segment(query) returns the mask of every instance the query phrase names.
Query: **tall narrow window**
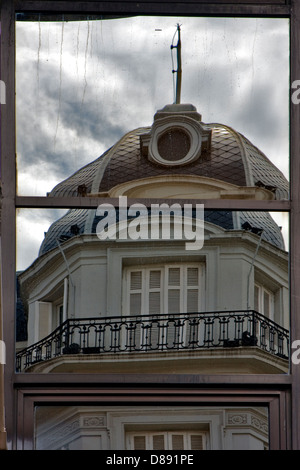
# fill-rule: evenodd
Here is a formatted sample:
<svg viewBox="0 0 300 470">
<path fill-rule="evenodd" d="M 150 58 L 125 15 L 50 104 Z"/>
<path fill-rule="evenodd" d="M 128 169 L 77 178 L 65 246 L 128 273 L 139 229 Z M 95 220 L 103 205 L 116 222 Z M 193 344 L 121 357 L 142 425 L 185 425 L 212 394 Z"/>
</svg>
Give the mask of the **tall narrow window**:
<svg viewBox="0 0 300 470">
<path fill-rule="evenodd" d="M 255 284 L 254 289 L 254 309 L 260 313 L 273 320 L 274 318 L 274 294 L 263 286 L 258 284 Z"/>
</svg>

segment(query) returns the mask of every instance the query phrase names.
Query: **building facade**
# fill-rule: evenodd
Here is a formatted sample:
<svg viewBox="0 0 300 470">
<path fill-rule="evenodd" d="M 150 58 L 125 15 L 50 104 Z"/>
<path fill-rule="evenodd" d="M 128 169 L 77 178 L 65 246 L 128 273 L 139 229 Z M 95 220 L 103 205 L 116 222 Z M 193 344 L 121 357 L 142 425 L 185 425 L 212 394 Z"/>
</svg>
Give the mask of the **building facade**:
<svg viewBox="0 0 300 470">
<path fill-rule="evenodd" d="M 192 104 L 171 104 L 155 113 L 152 125 L 130 131 L 104 154 L 72 175 L 53 189 L 48 197 L 101 197 L 101 204 L 96 208 L 71 209 L 48 229 L 35 262 L 18 276 L 20 309 L 18 323 L 25 322 L 27 334 L 17 342 L 17 372 L 45 374 L 153 374 L 163 376 L 190 375 L 288 374 L 289 370 L 289 259 L 280 226 L 267 211 L 224 209 L 207 209 L 200 202 L 204 200 L 232 200 L 273 201 L 289 199 L 289 185 L 283 174 L 245 137 L 226 125 L 206 123 Z M 203 449 L 268 449 L 269 420 L 267 407 L 218 405 L 132 406 L 75 406 L 37 407 L 35 425 L 35 446 L 39 449 Z"/>
</svg>

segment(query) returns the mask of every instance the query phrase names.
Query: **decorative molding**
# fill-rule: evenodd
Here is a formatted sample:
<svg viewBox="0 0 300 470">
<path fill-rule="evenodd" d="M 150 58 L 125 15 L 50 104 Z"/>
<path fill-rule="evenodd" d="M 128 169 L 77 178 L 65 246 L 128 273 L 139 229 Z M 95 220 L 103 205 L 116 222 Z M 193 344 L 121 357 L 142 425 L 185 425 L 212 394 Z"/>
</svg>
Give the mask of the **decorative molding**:
<svg viewBox="0 0 300 470">
<path fill-rule="evenodd" d="M 267 433 L 268 431 L 268 425 L 266 421 L 258 418 L 259 417 L 251 416 L 251 425 L 259 430 L 264 432 Z"/>
<path fill-rule="evenodd" d="M 82 417 L 82 421 L 83 427 L 91 427 L 95 428 L 97 427 L 101 427 L 105 426 L 105 417 L 103 416 L 97 416 L 93 415 L 95 416 L 90 416 Z"/>
<path fill-rule="evenodd" d="M 264 435 L 268 434 L 268 418 L 256 410 L 250 410 L 244 413 L 240 412 L 233 413 L 231 412 L 227 414 L 227 418 L 226 420 L 227 426 L 234 427 L 253 429 L 254 431 L 258 431 Z"/>
<path fill-rule="evenodd" d="M 228 421 L 227 419 L 228 424 L 233 425 L 247 425 L 248 423 L 248 415 L 246 414 L 229 414 L 228 417 Z"/>
<path fill-rule="evenodd" d="M 53 446 L 57 447 L 58 443 L 60 443 L 60 447 L 65 445 L 65 440 L 69 438 L 73 434 L 80 430 L 80 421 L 78 417 L 70 422 L 60 424 L 54 428 L 46 430 L 40 437 L 38 440 L 40 441 L 38 448 L 45 449 L 51 448 Z"/>
<path fill-rule="evenodd" d="M 106 417 L 103 413 L 99 414 L 89 412 L 89 413 L 79 410 L 74 415 L 66 418 L 64 418 L 63 414 L 57 416 L 57 423 L 51 426 L 47 429 L 41 432 L 37 431 L 37 435 L 39 443 L 38 448 L 47 449 L 55 449 L 59 448 L 61 449 L 66 446 L 76 438 L 84 435 L 84 430 L 92 431 L 93 430 L 99 430 L 99 428 L 105 429 L 106 421 Z"/>
</svg>

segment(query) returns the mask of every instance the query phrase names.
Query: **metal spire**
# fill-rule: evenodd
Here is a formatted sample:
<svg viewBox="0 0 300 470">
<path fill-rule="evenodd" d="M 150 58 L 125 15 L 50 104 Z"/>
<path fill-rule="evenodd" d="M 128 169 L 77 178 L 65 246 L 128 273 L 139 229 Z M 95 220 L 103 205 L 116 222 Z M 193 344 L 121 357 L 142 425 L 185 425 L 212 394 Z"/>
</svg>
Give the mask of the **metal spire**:
<svg viewBox="0 0 300 470">
<path fill-rule="evenodd" d="M 174 46 L 172 43 L 171 48 L 171 50 L 175 48 L 177 48 L 177 70 L 173 70 L 173 73 L 177 73 L 176 88 L 176 98 L 175 103 L 180 105 L 181 89 L 182 70 L 181 65 L 181 43 L 180 30 L 180 26 L 178 23 L 177 26 L 178 40 L 177 45 Z"/>
</svg>

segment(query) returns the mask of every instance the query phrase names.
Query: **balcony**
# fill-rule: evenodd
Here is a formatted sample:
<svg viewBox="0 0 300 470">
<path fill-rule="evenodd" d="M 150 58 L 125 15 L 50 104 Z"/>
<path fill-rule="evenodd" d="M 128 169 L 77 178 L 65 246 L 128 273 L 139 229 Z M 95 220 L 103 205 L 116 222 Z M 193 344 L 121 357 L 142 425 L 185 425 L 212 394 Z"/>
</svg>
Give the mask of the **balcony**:
<svg viewBox="0 0 300 470">
<path fill-rule="evenodd" d="M 162 315 L 133 316 L 77 319 L 68 319 L 49 335 L 42 340 L 18 352 L 16 359 L 17 372 L 26 371 L 34 365 L 59 358 L 63 359 L 72 355 L 78 355 L 82 356 L 91 355 L 103 358 L 109 355 L 110 364 L 116 359 L 129 354 L 129 360 L 146 353 L 151 354 L 151 361 L 158 357 L 152 353 L 164 353 L 171 358 L 170 353 L 178 353 L 198 351 L 213 351 L 222 350 L 225 357 L 229 351 L 251 347 L 268 356 L 287 362 L 289 355 L 289 331 L 255 311 L 247 311 L 231 311 Z"/>
</svg>

